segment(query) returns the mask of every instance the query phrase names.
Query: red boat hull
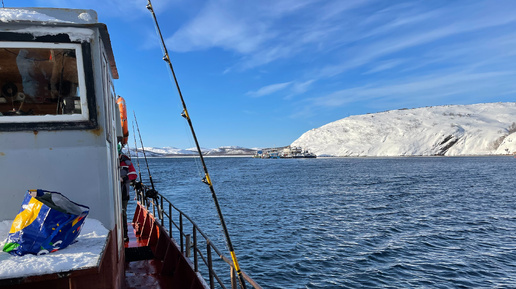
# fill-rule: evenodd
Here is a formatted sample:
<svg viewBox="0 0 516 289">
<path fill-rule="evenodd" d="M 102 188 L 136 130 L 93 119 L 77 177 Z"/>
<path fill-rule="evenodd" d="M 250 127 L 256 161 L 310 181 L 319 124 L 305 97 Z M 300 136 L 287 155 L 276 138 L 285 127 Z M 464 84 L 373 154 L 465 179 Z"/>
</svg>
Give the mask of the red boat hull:
<svg viewBox="0 0 516 289">
<path fill-rule="evenodd" d="M 126 244 L 127 250 L 140 251 L 137 255 L 145 260 L 126 261 L 126 277 L 125 282 L 126 288 L 180 288 L 203 289 L 208 288 L 207 283 L 194 271 L 192 262 L 181 253 L 179 247 L 176 243 L 168 234 L 160 223 L 142 206 L 138 202 L 133 221 L 134 235 L 130 236 L 130 241 Z M 147 259 L 145 255 L 149 256 L 149 254 L 154 257 Z"/>
</svg>

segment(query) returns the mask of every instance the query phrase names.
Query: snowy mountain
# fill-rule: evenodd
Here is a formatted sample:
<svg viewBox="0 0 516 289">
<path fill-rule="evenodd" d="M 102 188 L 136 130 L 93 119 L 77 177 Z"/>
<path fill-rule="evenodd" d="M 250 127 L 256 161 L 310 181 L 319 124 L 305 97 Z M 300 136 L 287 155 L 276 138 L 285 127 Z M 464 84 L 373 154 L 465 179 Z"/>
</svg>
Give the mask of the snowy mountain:
<svg viewBox="0 0 516 289">
<path fill-rule="evenodd" d="M 516 152 L 516 103 L 488 103 L 471 105 L 455 105 L 396 110 L 372 114 L 352 116 L 333 122 L 305 133 L 291 144 L 309 150 L 319 156 L 426 156 L 443 155 L 448 156 L 471 155 L 494 155 L 511 154 Z"/>
<path fill-rule="evenodd" d="M 161 157 L 184 156 L 197 156 L 198 154 L 196 148 L 182 149 L 171 147 L 158 148 L 154 147 L 144 147 L 146 157 Z M 214 149 L 201 148 L 203 155 L 208 156 L 231 156 L 248 155 L 252 155 L 257 151 L 254 149 L 249 149 L 236 146 L 226 146 Z M 136 156 L 135 148 L 130 148 L 130 156 Z M 143 151 L 140 147 L 138 150 L 138 157 L 144 157 Z"/>
<path fill-rule="evenodd" d="M 157 148 L 153 147 L 145 147 L 144 149 L 146 157 L 158 157 L 169 156 L 190 155 L 194 155 L 195 152 L 193 152 L 188 150 L 170 147 Z M 138 158 L 139 157 L 143 157 L 144 155 L 142 148 L 138 148 L 138 152 L 137 154 L 134 148 L 130 146 L 129 151 L 131 151 L 127 154 L 134 158 L 138 153 Z M 124 149 L 124 152 L 127 153 L 126 149 Z"/>
<path fill-rule="evenodd" d="M 252 149 L 244 148 L 236 146 L 225 146 L 219 148 L 210 150 L 206 152 L 202 151 L 207 155 L 251 155 L 255 154 L 256 150 Z"/>
</svg>

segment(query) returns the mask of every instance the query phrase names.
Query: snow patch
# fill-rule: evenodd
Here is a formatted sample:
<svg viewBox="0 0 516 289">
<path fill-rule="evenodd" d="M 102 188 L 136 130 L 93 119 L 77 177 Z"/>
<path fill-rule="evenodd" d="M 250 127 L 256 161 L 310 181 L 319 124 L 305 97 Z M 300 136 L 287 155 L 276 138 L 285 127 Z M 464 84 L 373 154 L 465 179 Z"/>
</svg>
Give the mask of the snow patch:
<svg viewBox="0 0 516 289">
<path fill-rule="evenodd" d="M 10 22 L 20 22 L 22 21 L 48 23 L 77 23 L 81 24 L 92 23 L 97 23 L 97 16 L 96 12 L 92 10 L 76 9 L 41 8 L 2 8 L 0 11 L 0 21 L 5 23 Z"/>
<path fill-rule="evenodd" d="M 79 14 L 78 18 L 86 22 L 94 22 L 94 20 L 90 13 L 89 13 L 84 12 Z"/>
<path fill-rule="evenodd" d="M 64 28 L 58 27 L 32 27 L 28 28 L 13 30 L 19 33 L 25 33 L 34 35 L 34 37 L 37 37 L 51 35 L 65 34 L 69 35 L 70 40 L 74 42 L 88 42 L 92 39 L 94 34 L 93 30 L 88 29 L 68 27 Z"/>
<path fill-rule="evenodd" d="M 0 12 L 0 20 L 1 22 L 24 21 L 50 22 L 70 23 L 69 21 L 65 21 L 34 11 L 23 9 L 7 9 L 9 10 L 2 9 Z"/>
<path fill-rule="evenodd" d="M 148 157 L 157 157 L 180 156 L 198 156 L 197 148 L 182 149 L 171 147 L 155 148 L 157 147 L 145 147 L 145 155 Z M 203 155 L 230 155 L 234 156 L 245 155 L 252 155 L 256 153 L 256 149 L 249 149 L 237 146 L 224 146 L 215 149 L 201 148 Z M 143 151 L 140 147 L 137 152 L 131 147 L 129 153 L 130 157 L 134 157 L 138 156 L 138 158 L 144 157 Z"/>
<path fill-rule="evenodd" d="M 98 266 L 102 252 L 106 244 L 109 231 L 96 219 L 87 218 L 84 223 L 82 230 L 76 242 L 61 250 L 46 255 L 38 256 L 29 254 L 22 256 L 14 256 L 5 252 L 0 252 L 0 279 L 6 279 L 63 272 L 67 272 L 73 270 L 84 269 Z M 3 248 L 13 220 L 0 222 L 0 237 L 2 238 L 0 242 L 0 247 Z"/>
</svg>

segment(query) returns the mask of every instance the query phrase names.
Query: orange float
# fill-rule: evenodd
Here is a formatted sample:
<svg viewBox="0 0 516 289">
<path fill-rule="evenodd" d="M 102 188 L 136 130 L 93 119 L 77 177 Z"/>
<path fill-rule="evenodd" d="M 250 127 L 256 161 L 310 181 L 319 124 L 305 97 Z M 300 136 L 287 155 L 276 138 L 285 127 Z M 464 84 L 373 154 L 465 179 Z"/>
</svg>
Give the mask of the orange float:
<svg viewBox="0 0 516 289">
<path fill-rule="evenodd" d="M 116 103 L 117 103 L 119 108 L 120 114 L 121 123 L 123 135 L 122 144 L 123 145 L 127 144 L 129 133 L 128 128 L 127 113 L 125 99 L 120 96 L 118 96 Z"/>
</svg>

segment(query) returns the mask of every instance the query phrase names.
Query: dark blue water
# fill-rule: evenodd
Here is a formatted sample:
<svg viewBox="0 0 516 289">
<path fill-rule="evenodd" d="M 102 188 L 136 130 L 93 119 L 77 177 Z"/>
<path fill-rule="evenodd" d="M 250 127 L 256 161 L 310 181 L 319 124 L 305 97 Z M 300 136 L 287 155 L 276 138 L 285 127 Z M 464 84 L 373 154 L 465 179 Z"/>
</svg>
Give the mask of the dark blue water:
<svg viewBox="0 0 516 289">
<path fill-rule="evenodd" d="M 271 160 L 244 158 L 210 158 L 206 160 L 241 268 L 265 288 L 516 288 L 516 159 L 509 157 L 470 157 L 464 158 L 387 158 L 289 159 Z M 149 159 L 151 172 L 157 189 L 195 220 L 225 254 L 229 257 L 208 187 L 201 182 L 202 172 L 194 158 Z"/>
</svg>

